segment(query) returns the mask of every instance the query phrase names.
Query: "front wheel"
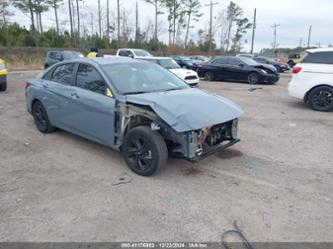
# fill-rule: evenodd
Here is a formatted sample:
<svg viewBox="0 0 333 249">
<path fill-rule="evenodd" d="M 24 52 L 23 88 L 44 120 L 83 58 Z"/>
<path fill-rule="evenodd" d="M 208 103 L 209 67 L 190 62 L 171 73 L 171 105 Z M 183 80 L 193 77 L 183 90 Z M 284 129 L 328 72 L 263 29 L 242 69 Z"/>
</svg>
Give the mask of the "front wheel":
<svg viewBox="0 0 333 249">
<path fill-rule="evenodd" d="M 333 88 L 328 86 L 323 86 L 313 89 L 309 94 L 308 99 L 308 103 L 312 109 L 316 110 L 317 111 L 327 112 L 328 111 L 333 110 Z"/>
<path fill-rule="evenodd" d="M 259 77 L 260 77 L 258 73 L 254 72 L 253 72 L 249 74 L 248 77 L 248 83 L 251 84 L 257 84 L 259 81 Z"/>
<path fill-rule="evenodd" d="M 166 164 L 168 156 L 168 152 L 166 144 L 162 136 L 156 131 L 152 131 L 150 127 L 146 126 L 139 126 L 132 129 L 126 134 L 122 147 L 122 152 L 125 160 L 130 169 L 137 174 L 143 176 L 150 176 L 154 174 Z"/>
</svg>

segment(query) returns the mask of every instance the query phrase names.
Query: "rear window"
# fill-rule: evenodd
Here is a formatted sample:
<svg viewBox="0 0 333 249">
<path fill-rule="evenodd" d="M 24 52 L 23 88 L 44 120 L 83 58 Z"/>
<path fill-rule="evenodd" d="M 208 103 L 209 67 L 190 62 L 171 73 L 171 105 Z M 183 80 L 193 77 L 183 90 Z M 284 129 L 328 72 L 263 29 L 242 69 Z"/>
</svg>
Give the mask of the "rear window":
<svg viewBox="0 0 333 249">
<path fill-rule="evenodd" d="M 308 63 L 325 64 L 333 64 L 333 52 L 317 52 L 315 53 L 307 53 L 305 57 L 303 58 L 302 63 Z"/>
</svg>

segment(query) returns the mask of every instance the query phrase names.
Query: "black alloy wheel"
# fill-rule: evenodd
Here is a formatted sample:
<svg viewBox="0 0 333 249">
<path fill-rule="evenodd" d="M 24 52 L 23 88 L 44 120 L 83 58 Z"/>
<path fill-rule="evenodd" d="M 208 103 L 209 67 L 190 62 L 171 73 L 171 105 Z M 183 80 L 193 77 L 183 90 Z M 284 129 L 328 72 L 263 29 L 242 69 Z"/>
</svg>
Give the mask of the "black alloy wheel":
<svg viewBox="0 0 333 249">
<path fill-rule="evenodd" d="M 333 89 L 332 87 L 324 86 L 323 86 L 315 88 L 309 94 L 308 102 L 312 109 L 316 110 L 317 111 L 321 111 L 325 112 L 329 111 L 333 109 Z"/>
<path fill-rule="evenodd" d="M 124 142 L 122 146 L 122 151 L 125 159 L 127 163 L 131 170 L 137 174 L 144 176 L 150 176 L 157 172 L 159 169 L 165 165 L 167 160 L 168 154 L 167 148 L 164 140 L 162 136 L 156 131 L 152 131 L 150 127 L 146 126 L 139 126 L 130 130 L 125 137 Z"/>
<path fill-rule="evenodd" d="M 44 107 L 41 102 L 38 101 L 34 103 L 32 109 L 32 114 L 34 118 L 35 123 L 39 131 L 43 133 L 49 133 L 53 131 L 54 131 L 54 127 L 51 125 L 46 111 Z"/>
<path fill-rule="evenodd" d="M 213 81 L 214 79 L 214 74 L 211 72 L 206 72 L 204 76 L 204 79 L 207 81 Z"/>
<path fill-rule="evenodd" d="M 259 74 L 255 72 L 253 72 L 249 74 L 248 77 L 248 83 L 254 85 L 252 84 L 257 84 L 259 81 Z"/>
</svg>

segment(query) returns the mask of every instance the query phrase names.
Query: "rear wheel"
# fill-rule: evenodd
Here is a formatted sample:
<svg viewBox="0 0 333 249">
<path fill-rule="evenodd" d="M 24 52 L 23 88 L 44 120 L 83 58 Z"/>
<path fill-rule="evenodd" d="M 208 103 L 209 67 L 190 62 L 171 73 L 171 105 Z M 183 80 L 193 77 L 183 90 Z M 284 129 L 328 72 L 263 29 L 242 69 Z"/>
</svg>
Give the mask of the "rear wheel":
<svg viewBox="0 0 333 249">
<path fill-rule="evenodd" d="M 5 83 L 0 84 L 0 91 L 6 91 L 7 87 L 7 82 L 3 82 Z"/>
<path fill-rule="evenodd" d="M 213 81 L 214 80 L 214 76 L 212 72 L 206 72 L 204 76 L 204 79 L 207 81 Z"/>
<path fill-rule="evenodd" d="M 55 128 L 52 126 L 50 122 L 46 111 L 44 107 L 41 102 L 38 101 L 34 103 L 32 107 L 32 114 L 36 125 L 39 131 L 43 133 L 49 133 L 53 132 Z"/>
<path fill-rule="evenodd" d="M 258 73 L 254 72 L 253 72 L 249 74 L 248 77 L 248 83 L 251 84 L 257 84 L 259 81 L 259 77 L 260 77 Z"/>
<path fill-rule="evenodd" d="M 156 131 L 152 131 L 150 127 L 146 126 L 140 126 L 134 128 L 127 133 L 124 140 L 122 147 L 122 152 L 125 160 L 131 170 L 137 174 L 143 176 L 150 176 L 154 174 L 166 164 L 168 156 L 168 152 L 166 144 L 162 136 Z"/>
<path fill-rule="evenodd" d="M 308 98 L 308 103 L 312 109 L 316 110 L 317 111 L 321 111 L 325 112 L 328 111 L 333 110 L 333 88 L 328 86 L 322 86 L 315 88 L 309 93 Z"/>
</svg>

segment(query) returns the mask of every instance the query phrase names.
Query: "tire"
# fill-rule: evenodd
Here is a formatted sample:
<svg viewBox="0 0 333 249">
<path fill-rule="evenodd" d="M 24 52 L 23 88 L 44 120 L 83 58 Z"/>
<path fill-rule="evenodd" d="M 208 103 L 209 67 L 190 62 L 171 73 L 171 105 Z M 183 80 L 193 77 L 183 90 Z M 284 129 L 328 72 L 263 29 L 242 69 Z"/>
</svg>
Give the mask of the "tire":
<svg viewBox="0 0 333 249">
<path fill-rule="evenodd" d="M 150 176 L 154 174 L 160 170 L 166 164 L 168 157 L 168 152 L 166 144 L 162 136 L 156 131 L 152 131 L 150 127 L 146 126 L 139 126 L 132 129 L 126 134 L 122 147 L 122 152 L 125 160 L 130 169 L 137 174 L 143 176 Z"/>
<path fill-rule="evenodd" d="M 50 133 L 54 131 L 55 129 L 51 124 L 48 117 L 47 113 L 44 107 L 40 101 L 38 101 L 34 103 L 32 107 L 32 114 L 36 125 L 39 131 L 43 133 Z"/>
<path fill-rule="evenodd" d="M 6 83 L 0 84 L 0 92 L 6 91 L 7 87 L 7 82 L 4 82 Z"/>
<path fill-rule="evenodd" d="M 214 74 L 211 72 L 206 72 L 204 75 L 204 79 L 207 81 L 214 81 Z"/>
<path fill-rule="evenodd" d="M 257 84 L 258 84 L 260 76 L 259 74 L 255 72 L 251 72 L 248 76 L 248 83 L 252 85 Z"/>
<path fill-rule="evenodd" d="M 290 60 L 290 62 L 289 60 L 287 64 L 292 68 L 294 67 L 295 63 L 294 62 Z"/>
<path fill-rule="evenodd" d="M 321 87 L 317 87 L 312 90 L 311 91 L 308 96 L 307 102 L 312 109 L 318 111 L 327 112 L 333 110 L 333 88 L 328 86 L 319 86 Z"/>
</svg>

